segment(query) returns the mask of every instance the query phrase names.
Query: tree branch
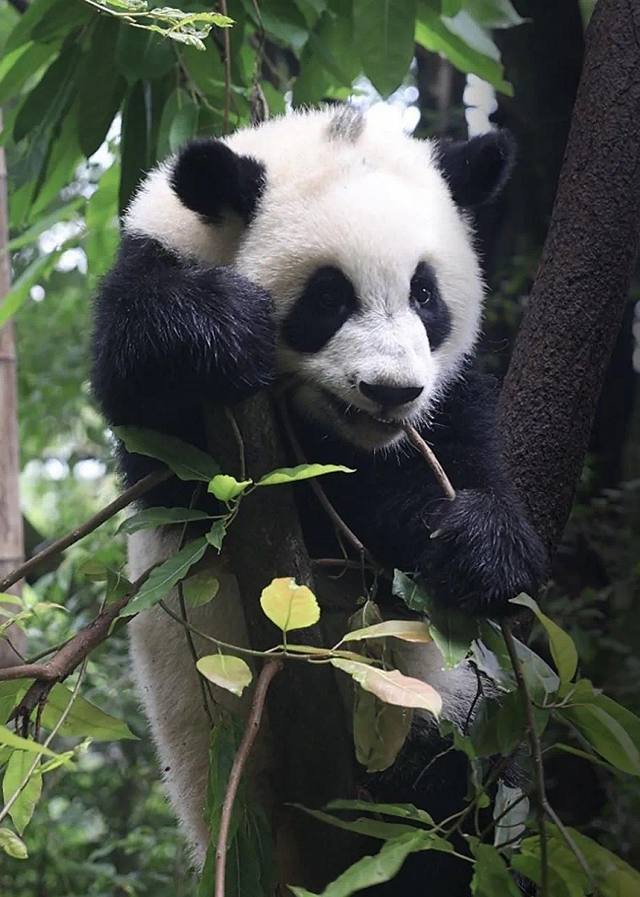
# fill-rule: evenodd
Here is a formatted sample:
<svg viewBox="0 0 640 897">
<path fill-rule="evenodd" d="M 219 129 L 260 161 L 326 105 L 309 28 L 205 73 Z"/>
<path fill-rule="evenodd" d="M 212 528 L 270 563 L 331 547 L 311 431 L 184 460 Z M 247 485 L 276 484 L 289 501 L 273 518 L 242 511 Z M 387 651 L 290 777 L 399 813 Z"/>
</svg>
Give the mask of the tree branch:
<svg viewBox="0 0 640 897">
<path fill-rule="evenodd" d="M 170 469 L 163 468 L 148 475 L 140 480 L 79 527 L 52 543 L 46 548 L 15 569 L 0 582 L 0 592 L 6 591 L 10 586 L 30 573 L 48 558 L 63 551 L 92 532 L 125 507 L 158 485 L 174 475 Z"/>
<path fill-rule="evenodd" d="M 242 774 L 252 746 L 259 729 L 263 714 L 267 692 L 272 679 L 280 669 L 280 663 L 276 661 L 267 661 L 263 667 L 258 678 L 250 712 L 242 741 L 236 753 L 228 780 L 221 813 L 218 839 L 216 847 L 215 897 L 225 897 L 225 878 L 229 831 L 235 799 Z"/>
<path fill-rule="evenodd" d="M 517 341 L 501 397 L 501 431 L 512 476 L 530 510 L 535 527 L 551 553 L 555 551 L 570 512 L 582 467 L 604 374 L 623 315 L 640 238 L 640 30 L 640 4 L 626 0 L 599 0 L 586 33 L 585 60 L 551 223 L 540 266 Z"/>
</svg>

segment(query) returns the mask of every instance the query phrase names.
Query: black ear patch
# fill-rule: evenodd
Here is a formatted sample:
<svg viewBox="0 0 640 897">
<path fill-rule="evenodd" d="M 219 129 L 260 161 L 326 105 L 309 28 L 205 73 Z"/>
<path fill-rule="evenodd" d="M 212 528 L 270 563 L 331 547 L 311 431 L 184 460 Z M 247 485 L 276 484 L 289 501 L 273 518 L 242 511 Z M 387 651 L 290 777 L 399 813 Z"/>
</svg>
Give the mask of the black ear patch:
<svg viewBox="0 0 640 897">
<path fill-rule="evenodd" d="M 515 159 L 515 142 L 511 134 L 505 130 L 487 132 L 464 142 L 441 142 L 439 164 L 452 192 L 455 202 L 462 207 L 471 207 L 481 205 L 495 199 L 508 181 Z"/>
<path fill-rule="evenodd" d="M 264 165 L 251 157 L 237 154 L 221 141 L 203 138 L 190 141 L 180 152 L 171 173 L 171 185 L 175 193 L 186 206 L 199 214 L 209 223 L 220 224 L 225 211 L 234 211 L 248 224 L 255 214 L 257 205 L 266 185 L 266 170 Z"/>
</svg>

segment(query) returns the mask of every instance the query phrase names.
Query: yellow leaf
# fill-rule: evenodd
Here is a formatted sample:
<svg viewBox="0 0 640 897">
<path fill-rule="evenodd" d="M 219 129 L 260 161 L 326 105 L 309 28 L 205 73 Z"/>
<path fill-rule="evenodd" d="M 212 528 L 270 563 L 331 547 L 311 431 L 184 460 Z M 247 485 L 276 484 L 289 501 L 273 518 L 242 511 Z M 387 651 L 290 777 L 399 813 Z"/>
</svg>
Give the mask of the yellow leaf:
<svg viewBox="0 0 640 897">
<path fill-rule="evenodd" d="M 389 620 L 363 628 L 352 631 L 343 636 L 340 643 L 350 641 L 392 636 L 408 642 L 427 643 L 432 642 L 429 626 L 422 621 L 406 620 Z"/>
<path fill-rule="evenodd" d="M 361 663 L 339 658 L 332 658 L 330 662 L 333 666 L 346 672 L 367 691 L 373 693 L 384 702 L 404 707 L 424 709 L 438 716 L 442 708 L 442 701 L 440 695 L 428 684 L 414 678 L 406 676 L 397 670 L 388 671 L 375 668 Z"/>
<path fill-rule="evenodd" d="M 245 687 L 249 685 L 252 680 L 252 673 L 246 662 L 240 658 L 232 655 L 215 654 L 202 657 L 197 662 L 197 668 L 202 675 L 214 684 L 227 690 L 238 696 L 242 694 Z"/>
<path fill-rule="evenodd" d="M 299 585 L 290 577 L 274 579 L 262 592 L 260 600 L 261 607 L 268 618 L 284 632 L 307 627 L 317 623 L 320 617 L 320 609 L 315 597 L 308 587 Z"/>
</svg>

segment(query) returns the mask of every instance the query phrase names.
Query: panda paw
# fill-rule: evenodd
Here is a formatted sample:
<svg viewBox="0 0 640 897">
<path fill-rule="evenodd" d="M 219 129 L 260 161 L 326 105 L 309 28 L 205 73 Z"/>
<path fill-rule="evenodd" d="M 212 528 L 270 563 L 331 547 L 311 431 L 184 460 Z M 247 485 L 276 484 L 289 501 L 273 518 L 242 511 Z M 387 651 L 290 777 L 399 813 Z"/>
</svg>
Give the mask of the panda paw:
<svg viewBox="0 0 640 897">
<path fill-rule="evenodd" d="M 547 565 L 546 552 L 517 498 L 511 494 L 501 494 L 493 490 L 461 490 L 453 502 L 447 503 L 434 524 L 427 553 L 424 574 L 437 602 L 443 606 L 456 607 L 474 616 L 499 616 L 513 612 L 509 600 L 524 591 L 535 597 L 544 579 Z"/>
</svg>

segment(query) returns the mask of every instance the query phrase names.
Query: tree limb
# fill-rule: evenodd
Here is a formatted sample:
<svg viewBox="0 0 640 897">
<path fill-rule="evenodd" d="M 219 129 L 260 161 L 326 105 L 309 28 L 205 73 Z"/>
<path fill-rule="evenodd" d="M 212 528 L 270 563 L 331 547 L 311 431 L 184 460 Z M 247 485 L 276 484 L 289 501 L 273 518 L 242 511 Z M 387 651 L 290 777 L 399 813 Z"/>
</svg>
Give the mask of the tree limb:
<svg viewBox="0 0 640 897">
<path fill-rule="evenodd" d="M 258 678 L 250 712 L 246 724 L 244 735 L 236 753 L 228 780 L 221 812 L 218 839 L 216 847 L 215 897 L 225 897 L 225 877 L 229 832 L 235 799 L 242 774 L 252 746 L 260 726 L 264 710 L 267 693 L 270 683 L 281 667 L 278 661 L 268 661 L 264 665 Z"/>
<path fill-rule="evenodd" d="M 113 501 L 79 527 L 52 543 L 40 552 L 15 569 L 0 582 L 0 592 L 4 592 L 17 581 L 30 573 L 48 558 L 63 551 L 92 532 L 117 513 L 149 491 L 175 474 L 169 468 L 163 468 L 148 475 L 123 492 Z"/>
<path fill-rule="evenodd" d="M 640 5 L 629 0 L 599 0 L 587 30 L 585 60 L 551 223 L 540 266 L 510 364 L 501 399 L 501 431 L 512 476 L 530 510 L 535 527 L 551 553 L 556 549 L 570 511 L 583 464 L 602 381 L 626 304 L 640 235 Z"/>
</svg>

